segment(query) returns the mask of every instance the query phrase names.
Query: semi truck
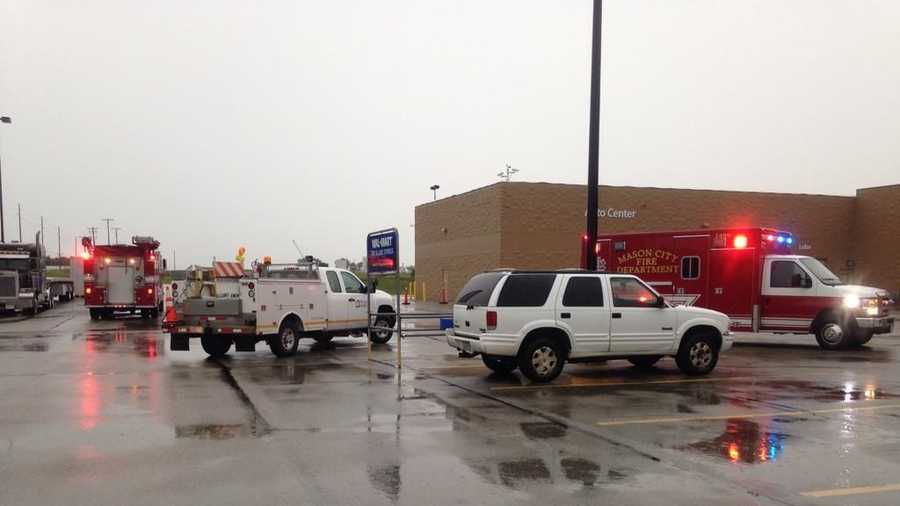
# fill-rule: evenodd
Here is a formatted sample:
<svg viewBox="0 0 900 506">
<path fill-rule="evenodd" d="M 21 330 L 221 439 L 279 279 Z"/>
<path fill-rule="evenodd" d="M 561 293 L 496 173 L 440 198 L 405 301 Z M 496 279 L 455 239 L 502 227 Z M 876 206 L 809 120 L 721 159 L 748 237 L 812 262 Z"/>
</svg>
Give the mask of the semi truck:
<svg viewBox="0 0 900 506">
<path fill-rule="evenodd" d="M 45 272 L 46 256 L 38 232 L 33 243 L 0 243 L 0 311 L 7 312 L 13 311 L 28 314 L 34 314 L 45 308 L 49 308 L 52 303 Z"/>
<path fill-rule="evenodd" d="M 831 350 L 864 345 L 876 334 L 890 333 L 894 323 L 889 311 L 893 301 L 889 291 L 872 287 L 846 284 L 817 258 L 793 253 L 796 240 L 792 233 L 772 228 L 747 227 L 736 228 L 600 235 L 596 244 L 597 266 L 586 266 L 587 237 L 582 238 L 582 268 L 639 275 L 673 303 L 699 306 L 723 312 L 731 317 L 734 330 L 781 333 L 814 334 L 820 347 Z"/>
<path fill-rule="evenodd" d="M 334 336 L 349 335 L 363 336 L 369 329 L 369 312 L 376 313 L 369 338 L 376 343 L 385 343 L 391 339 L 396 319 L 396 305 L 390 294 L 369 288 L 352 272 L 342 269 L 324 267 L 312 257 L 290 264 L 273 264 L 266 259 L 247 272 L 237 262 L 216 262 L 211 270 L 196 269 L 179 289 L 185 292 L 183 301 L 163 324 L 164 331 L 170 333 L 170 350 L 187 352 L 192 338 L 199 338 L 204 351 L 211 356 L 218 357 L 227 354 L 234 344 L 236 351 L 255 351 L 256 343 L 265 342 L 275 356 L 284 357 L 296 354 L 300 338 L 311 338 L 321 343 L 329 342 Z"/>
<path fill-rule="evenodd" d="M 111 318 L 117 313 L 139 314 L 146 319 L 158 317 L 163 308 L 160 273 L 165 269 L 164 262 L 159 256 L 158 251 L 160 243 L 150 236 L 134 236 L 131 244 L 95 245 L 89 237 L 83 238 L 82 243 L 87 253 L 83 262 L 85 306 L 89 309 L 91 319 Z"/>
</svg>

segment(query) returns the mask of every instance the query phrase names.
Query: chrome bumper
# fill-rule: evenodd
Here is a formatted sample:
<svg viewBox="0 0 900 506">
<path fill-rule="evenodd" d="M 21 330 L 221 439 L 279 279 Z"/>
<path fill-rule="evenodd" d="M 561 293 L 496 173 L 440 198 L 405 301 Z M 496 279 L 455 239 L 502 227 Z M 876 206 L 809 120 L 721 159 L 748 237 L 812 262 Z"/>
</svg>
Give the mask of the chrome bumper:
<svg viewBox="0 0 900 506">
<path fill-rule="evenodd" d="M 870 318 L 864 317 L 857 317 L 856 322 L 857 326 L 862 329 L 873 330 L 877 333 L 890 333 L 893 327 L 894 319 L 893 317 L 874 317 Z"/>
</svg>

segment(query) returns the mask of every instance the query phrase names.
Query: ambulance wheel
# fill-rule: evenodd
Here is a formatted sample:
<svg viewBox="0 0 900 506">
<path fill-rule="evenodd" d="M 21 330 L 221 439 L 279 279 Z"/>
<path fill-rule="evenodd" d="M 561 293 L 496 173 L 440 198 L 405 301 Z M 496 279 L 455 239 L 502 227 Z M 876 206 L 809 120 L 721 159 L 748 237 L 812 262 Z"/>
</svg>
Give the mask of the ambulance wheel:
<svg viewBox="0 0 900 506">
<path fill-rule="evenodd" d="M 663 356 L 657 355 L 652 356 L 636 356 L 628 358 L 628 361 L 637 368 L 642 369 L 648 369 L 653 367 Z"/>
<path fill-rule="evenodd" d="M 491 370 L 499 374 L 507 375 L 513 372 L 518 366 L 516 359 L 511 357 L 493 357 L 482 354 L 483 363 Z"/>
<path fill-rule="evenodd" d="M 299 332 L 298 327 L 294 321 L 286 320 L 281 326 L 277 335 L 270 338 L 268 342 L 271 352 L 278 357 L 288 357 L 294 355 L 298 349 L 299 339 Z"/>
<path fill-rule="evenodd" d="M 204 351 L 213 358 L 217 358 L 225 356 L 231 348 L 232 343 L 231 339 L 220 336 L 216 336 L 212 334 L 204 334 L 201 338 L 201 344 Z"/>
<path fill-rule="evenodd" d="M 874 331 L 858 331 L 854 336 L 852 341 L 850 344 L 851 347 L 862 347 L 870 341 L 874 335 Z"/>
<path fill-rule="evenodd" d="M 375 321 L 373 327 L 378 327 L 378 330 L 370 330 L 370 342 L 378 344 L 385 344 L 390 340 L 393 334 L 392 327 L 392 323 L 384 316 L 378 316 Z"/>
<path fill-rule="evenodd" d="M 712 371 L 715 367 L 717 363 L 719 355 L 719 348 L 717 336 L 713 335 L 712 331 L 698 331 L 690 334 L 683 339 L 676 358 L 676 362 L 679 368 L 685 373 L 691 375 L 705 375 Z"/>
<path fill-rule="evenodd" d="M 99 310 L 94 308 L 90 308 L 89 311 L 90 316 L 91 320 L 98 320 L 101 318 L 101 314 Z"/>
<path fill-rule="evenodd" d="M 846 325 L 843 325 L 835 316 L 828 316 L 816 327 L 815 337 L 820 347 L 827 350 L 837 350 L 847 347 L 852 341 L 852 336 L 848 330 Z"/>
</svg>

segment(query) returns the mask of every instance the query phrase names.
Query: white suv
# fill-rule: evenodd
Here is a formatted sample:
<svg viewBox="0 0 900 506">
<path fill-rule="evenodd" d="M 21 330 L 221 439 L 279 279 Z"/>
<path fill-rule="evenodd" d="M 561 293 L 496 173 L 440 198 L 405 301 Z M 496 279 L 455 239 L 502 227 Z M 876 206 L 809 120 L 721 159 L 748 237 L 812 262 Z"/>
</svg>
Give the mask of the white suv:
<svg viewBox="0 0 900 506">
<path fill-rule="evenodd" d="M 496 372 L 509 373 L 517 368 L 533 382 L 550 382 L 560 374 L 565 362 L 589 361 L 593 359 L 627 359 L 637 367 L 651 367 L 664 356 L 674 356 L 680 369 L 689 374 L 707 374 L 715 367 L 720 352 L 729 349 L 733 344 L 729 328 L 729 318 L 723 313 L 697 307 L 671 306 L 657 293 L 637 277 L 631 275 L 585 271 L 504 271 L 478 273 L 463 288 L 454 306 L 454 325 L 447 332 L 447 342 L 464 356 L 481 355 L 486 366 Z"/>
</svg>

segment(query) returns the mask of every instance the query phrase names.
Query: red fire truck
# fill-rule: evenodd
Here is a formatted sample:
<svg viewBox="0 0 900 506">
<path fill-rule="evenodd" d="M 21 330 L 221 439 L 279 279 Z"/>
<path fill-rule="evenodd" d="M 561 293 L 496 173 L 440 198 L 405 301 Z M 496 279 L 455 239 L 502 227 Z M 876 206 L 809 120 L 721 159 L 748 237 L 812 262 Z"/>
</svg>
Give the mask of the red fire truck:
<svg viewBox="0 0 900 506">
<path fill-rule="evenodd" d="M 164 269 L 157 251 L 160 243 L 151 237 L 135 236 L 132 240 L 132 245 L 123 244 L 109 245 L 94 245 L 89 236 L 81 239 L 85 249 L 84 260 L 84 292 L 85 306 L 89 308 L 91 319 L 111 318 L 115 312 L 140 313 L 143 318 L 156 318 L 162 310 L 162 294 L 160 274 Z"/>
<path fill-rule="evenodd" d="M 866 344 L 874 334 L 891 333 L 893 321 L 888 312 L 892 301 L 888 291 L 875 288 L 845 284 L 818 259 L 791 253 L 796 239 L 788 232 L 766 228 L 725 229 L 601 235 L 596 245 L 598 270 L 634 274 L 645 280 L 673 304 L 696 305 L 729 314 L 734 330 L 813 334 L 822 348 L 835 349 Z M 582 239 L 582 267 L 586 269 L 586 249 L 587 236 Z"/>
</svg>

